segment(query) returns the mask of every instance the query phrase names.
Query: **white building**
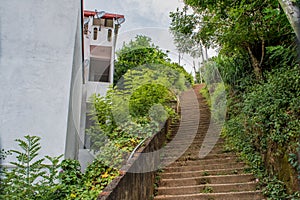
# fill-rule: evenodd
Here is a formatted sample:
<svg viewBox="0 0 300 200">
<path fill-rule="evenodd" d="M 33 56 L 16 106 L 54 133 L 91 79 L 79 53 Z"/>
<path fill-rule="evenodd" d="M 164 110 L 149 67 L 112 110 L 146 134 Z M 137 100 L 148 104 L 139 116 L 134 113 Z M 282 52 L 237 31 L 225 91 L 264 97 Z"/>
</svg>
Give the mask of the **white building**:
<svg viewBox="0 0 300 200">
<path fill-rule="evenodd" d="M 123 15 L 94 11 L 84 11 L 84 25 L 83 29 L 84 37 L 83 35 L 84 43 L 84 80 L 83 89 L 82 110 L 81 127 L 80 136 L 82 143 L 80 147 L 80 152 L 79 157 L 81 162 L 84 166 L 84 161 L 92 160 L 93 158 L 89 151 L 90 143 L 89 137 L 85 133 L 85 129 L 89 127 L 91 122 L 90 120 L 88 106 L 90 98 L 93 94 L 99 94 L 104 97 L 109 87 L 113 82 L 114 63 L 116 42 L 118 33 L 120 26 L 125 20 Z"/>
<path fill-rule="evenodd" d="M 82 6 L 80 1 L 65 0 L 38 1 L 34 0 L 1 0 L 0 11 L 0 89 L 1 93 L 0 98 L 0 133 L 1 147 L 7 150 L 17 148 L 16 142 L 14 140 L 28 134 L 41 136 L 41 155 L 57 156 L 63 154 L 68 158 L 76 158 L 78 149 L 78 135 L 80 120 L 80 111 L 82 87 L 82 27 Z"/>
<path fill-rule="evenodd" d="M 85 126 L 85 112 L 85 104 L 92 92 L 104 94 L 108 85 L 112 82 L 115 38 L 119 26 L 117 24 L 121 16 L 108 14 L 96 19 L 92 14 L 86 16 L 90 18 L 88 34 L 83 32 L 84 22 L 83 6 L 81 1 L 65 0 L 38 1 L 34 0 L 3 0 L 0 5 L 0 92 L 0 149 L 17 149 L 17 145 L 14 139 L 21 138 L 25 135 L 36 135 L 41 137 L 41 155 L 57 156 L 63 154 L 65 158 L 78 158 L 78 149 L 83 148 L 84 136 L 82 132 Z M 11 160 L 7 159 L 3 164 L 6 165 Z M 104 31 L 112 36 L 104 36 Z"/>
</svg>

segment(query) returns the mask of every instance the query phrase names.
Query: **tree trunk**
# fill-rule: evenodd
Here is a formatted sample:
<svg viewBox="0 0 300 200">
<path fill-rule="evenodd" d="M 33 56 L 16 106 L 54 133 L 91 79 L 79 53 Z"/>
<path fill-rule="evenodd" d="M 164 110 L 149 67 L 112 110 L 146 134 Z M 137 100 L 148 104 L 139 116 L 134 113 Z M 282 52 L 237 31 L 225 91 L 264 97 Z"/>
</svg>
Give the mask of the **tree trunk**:
<svg viewBox="0 0 300 200">
<path fill-rule="evenodd" d="M 262 78 L 262 74 L 261 65 L 257 58 L 254 56 L 249 46 L 247 46 L 247 48 L 251 61 L 254 72 L 255 75 L 257 80 L 261 80 Z"/>
<path fill-rule="evenodd" d="M 299 7 L 296 2 L 292 2 L 291 0 L 278 0 L 288 19 L 297 37 L 298 41 L 300 41 L 300 11 Z"/>
</svg>

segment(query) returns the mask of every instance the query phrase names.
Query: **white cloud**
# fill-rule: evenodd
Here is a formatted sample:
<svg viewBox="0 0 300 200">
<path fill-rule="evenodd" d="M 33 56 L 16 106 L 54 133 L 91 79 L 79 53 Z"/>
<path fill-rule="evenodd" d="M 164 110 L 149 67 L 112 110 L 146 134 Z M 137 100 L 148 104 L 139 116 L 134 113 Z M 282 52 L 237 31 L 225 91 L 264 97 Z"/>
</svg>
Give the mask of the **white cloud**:
<svg viewBox="0 0 300 200">
<path fill-rule="evenodd" d="M 170 20 L 169 16 L 169 12 L 175 11 L 177 7 L 182 7 L 183 3 L 178 0 L 164 0 L 166 1 L 158 0 L 113 0 L 109 1 L 105 0 L 85 0 L 85 8 L 88 9 L 93 10 L 95 9 L 122 14 L 124 14 L 126 19 L 126 24 L 123 26 L 129 29 L 148 27 L 154 27 L 152 26 L 161 27 L 168 27 Z"/>
</svg>

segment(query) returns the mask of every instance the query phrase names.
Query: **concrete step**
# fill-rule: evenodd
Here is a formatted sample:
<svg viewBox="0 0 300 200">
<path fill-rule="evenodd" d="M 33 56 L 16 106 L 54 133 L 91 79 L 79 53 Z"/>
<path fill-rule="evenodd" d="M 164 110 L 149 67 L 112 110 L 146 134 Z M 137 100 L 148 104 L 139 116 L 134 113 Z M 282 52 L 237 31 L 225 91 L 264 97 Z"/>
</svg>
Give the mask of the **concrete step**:
<svg viewBox="0 0 300 200">
<path fill-rule="evenodd" d="M 188 155 L 186 156 L 198 155 L 200 151 L 201 147 L 199 146 L 187 146 L 189 145 L 183 146 L 179 146 L 171 145 L 167 147 L 166 146 L 165 151 L 169 153 L 175 152 L 180 153 L 184 153 L 183 156 Z M 214 154 L 219 154 L 226 153 L 230 152 L 226 150 L 222 147 L 220 146 L 216 146 L 212 148 L 212 149 L 208 147 L 205 149 L 210 150 L 212 150 L 208 153 Z"/>
<path fill-rule="evenodd" d="M 230 154 L 226 153 L 222 154 L 210 154 L 206 156 L 203 158 L 199 158 L 199 156 L 187 156 L 189 155 L 182 156 L 178 158 L 173 156 L 177 154 L 171 153 L 173 154 L 169 153 L 168 155 L 168 153 L 163 156 L 161 156 L 162 160 L 165 161 L 163 160 L 169 161 L 167 160 L 178 161 L 189 161 L 187 160 L 194 161 L 200 160 L 215 159 L 219 159 L 231 157 L 235 156 L 234 154 Z"/>
<path fill-rule="evenodd" d="M 182 156 L 176 160 L 197 160 L 210 159 L 225 158 L 229 157 L 236 156 L 235 154 L 230 152 L 231 153 L 225 153 L 211 154 L 211 153 L 206 156 L 204 157 L 206 158 L 199 158 L 198 153 L 197 155 L 193 155 L 187 156 L 189 155 Z M 166 157 L 167 159 L 167 156 Z"/>
<path fill-rule="evenodd" d="M 213 159 L 215 158 L 209 159 L 193 160 L 189 160 L 177 161 L 168 166 L 171 167 L 189 166 L 195 166 L 203 165 L 218 164 L 223 163 L 221 164 L 230 163 L 235 163 L 239 162 L 236 157 L 224 157 L 226 158 L 221 158 Z"/>
<path fill-rule="evenodd" d="M 186 135 L 187 136 L 182 135 L 182 136 L 179 137 L 179 136 L 176 138 L 176 142 L 174 138 L 173 144 L 175 144 L 179 146 L 182 145 L 191 144 L 189 145 L 201 146 L 203 145 L 208 146 L 223 145 L 223 141 L 222 143 L 220 142 L 214 143 L 216 144 L 211 143 L 203 144 L 204 138 L 205 137 L 198 138 L 197 136 L 197 138 L 193 135 L 194 136 Z M 213 139 L 211 138 L 207 138 L 211 140 Z M 192 143 L 189 142 L 192 140 Z M 183 134 L 182 132 L 181 134 Z"/>
<path fill-rule="evenodd" d="M 239 167 L 241 168 L 230 168 L 222 169 L 208 170 L 192 171 L 184 172 L 180 172 L 164 173 L 164 172 L 159 175 L 162 179 L 170 179 L 189 178 L 202 176 L 219 175 L 242 174 L 243 174 L 245 168 L 243 167 Z"/>
<path fill-rule="evenodd" d="M 165 147 L 165 150 L 172 151 L 178 151 L 178 149 L 180 149 L 185 148 L 188 153 L 196 154 L 196 156 L 199 152 L 201 148 L 211 149 L 215 152 L 212 153 L 218 153 L 222 152 L 223 153 L 230 152 L 226 150 L 223 144 L 213 144 L 209 145 L 200 143 L 195 143 L 189 139 L 188 139 L 183 143 L 178 143 L 178 142 L 174 140 L 172 143 L 168 143 Z"/>
<path fill-rule="evenodd" d="M 154 200 L 263 200 L 264 198 L 261 193 L 261 191 L 244 191 L 242 192 L 234 192 L 214 193 L 201 193 L 197 194 L 181 195 L 159 195 L 154 198 Z"/>
<path fill-rule="evenodd" d="M 182 178 L 170 179 L 172 178 L 166 179 L 161 179 L 160 182 L 160 187 L 170 187 L 189 186 L 197 185 L 214 184 L 221 184 L 238 183 L 242 183 L 251 182 L 255 180 L 254 176 L 251 174 L 241 174 L 235 175 L 237 174 L 233 175 L 229 175 L 209 176 L 202 176 L 187 178 Z"/>
<path fill-rule="evenodd" d="M 184 172 L 193 171 L 206 170 L 210 170 L 232 168 L 236 168 L 245 167 L 245 164 L 240 162 L 234 162 L 230 163 L 222 163 L 214 164 L 200 165 L 182 166 L 174 166 L 166 167 L 164 170 L 164 172 Z"/>
<path fill-rule="evenodd" d="M 158 190 L 158 195 L 174 195 L 189 194 L 210 193 L 234 192 L 249 191 L 255 191 L 256 189 L 256 182 L 247 182 L 245 183 L 240 183 L 220 184 L 210 184 L 191 186 L 170 187 L 160 187 Z"/>
<path fill-rule="evenodd" d="M 187 121 L 182 121 L 176 124 L 171 124 L 170 126 L 171 130 L 173 128 L 177 128 L 183 125 L 184 124 L 190 124 L 194 125 L 194 124 Z M 210 120 L 205 117 L 203 117 L 203 120 L 200 116 L 199 123 L 199 124 L 203 126 L 206 125 L 206 129 L 210 123 Z M 202 114 L 203 113 L 199 114 L 202 115 Z"/>
<path fill-rule="evenodd" d="M 182 155 L 182 157 L 188 157 L 192 156 L 193 157 L 195 155 L 199 155 L 200 150 L 186 150 Z M 229 153 L 229 152 L 221 148 L 215 148 L 217 149 L 213 149 L 208 152 L 207 156 L 210 156 L 212 154 L 220 154 Z M 208 148 L 207 151 L 209 150 Z M 200 159 L 202 159 L 201 157 Z"/>
<path fill-rule="evenodd" d="M 174 144 L 173 148 L 182 146 L 186 146 L 186 144 L 190 144 L 190 148 L 194 149 L 199 148 L 202 146 L 205 147 L 215 147 L 224 148 L 224 143 L 223 141 L 219 141 L 215 143 L 206 143 L 204 144 L 202 139 L 195 139 L 196 137 L 194 139 L 192 138 L 190 139 L 187 138 L 181 139 L 177 137 L 176 140 L 173 141 L 172 144 Z M 194 140 L 191 142 L 193 143 L 187 143 L 192 139 Z M 171 147 L 170 148 L 171 150 Z"/>
</svg>

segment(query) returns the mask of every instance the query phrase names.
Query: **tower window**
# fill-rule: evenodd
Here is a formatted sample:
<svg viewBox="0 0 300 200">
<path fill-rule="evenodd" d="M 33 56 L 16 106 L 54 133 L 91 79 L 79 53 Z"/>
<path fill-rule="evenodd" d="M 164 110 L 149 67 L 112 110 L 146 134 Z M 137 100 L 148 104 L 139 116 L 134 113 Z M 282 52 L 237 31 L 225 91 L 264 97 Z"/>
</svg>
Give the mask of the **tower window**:
<svg viewBox="0 0 300 200">
<path fill-rule="evenodd" d="M 109 82 L 110 66 L 110 60 L 103 60 L 98 58 L 92 57 L 91 57 L 89 73 L 89 81 L 96 82 Z"/>
<path fill-rule="evenodd" d="M 97 40 L 98 30 L 96 27 L 93 29 L 93 39 L 96 40 Z"/>
<path fill-rule="evenodd" d="M 108 30 L 107 39 L 110 43 L 112 39 L 112 30 L 110 29 Z"/>
</svg>

